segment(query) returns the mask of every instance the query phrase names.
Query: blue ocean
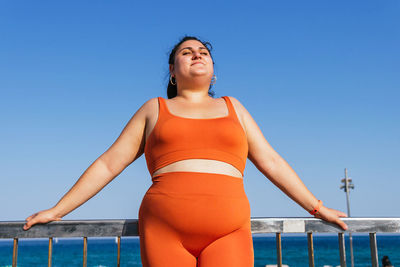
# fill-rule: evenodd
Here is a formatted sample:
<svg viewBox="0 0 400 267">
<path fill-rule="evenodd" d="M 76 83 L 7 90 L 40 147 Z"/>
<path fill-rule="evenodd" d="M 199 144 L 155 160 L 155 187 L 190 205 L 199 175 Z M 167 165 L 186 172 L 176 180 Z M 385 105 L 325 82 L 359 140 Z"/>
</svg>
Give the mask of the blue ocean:
<svg viewBox="0 0 400 267">
<path fill-rule="evenodd" d="M 58 267 L 71 266 L 82 266 L 83 244 L 82 238 L 72 239 L 61 239 L 53 240 L 53 247 L 52 266 Z M 117 245 L 114 238 L 88 238 L 88 245 L 87 266 L 117 266 Z M 283 263 L 292 267 L 308 267 L 307 235 L 300 235 L 282 234 L 282 251 Z M 18 266 L 47 266 L 48 250 L 48 239 L 20 239 L 18 250 Z M 336 266 L 340 265 L 338 238 L 334 235 L 322 235 L 314 234 L 314 248 L 315 266 Z M 276 246 L 275 235 L 253 235 L 255 258 L 255 267 L 264 267 L 268 264 L 276 264 Z M 379 259 L 387 254 L 394 266 L 400 266 L 400 235 L 377 235 L 377 240 Z M 121 266 L 141 266 L 139 243 L 139 238 L 121 238 Z M 355 266 L 360 267 L 371 266 L 369 240 L 369 235 L 353 235 L 353 245 Z M 0 240 L 0 267 L 11 266 L 13 240 Z M 346 236 L 346 246 L 347 266 L 350 266 L 350 248 L 348 236 Z"/>
</svg>

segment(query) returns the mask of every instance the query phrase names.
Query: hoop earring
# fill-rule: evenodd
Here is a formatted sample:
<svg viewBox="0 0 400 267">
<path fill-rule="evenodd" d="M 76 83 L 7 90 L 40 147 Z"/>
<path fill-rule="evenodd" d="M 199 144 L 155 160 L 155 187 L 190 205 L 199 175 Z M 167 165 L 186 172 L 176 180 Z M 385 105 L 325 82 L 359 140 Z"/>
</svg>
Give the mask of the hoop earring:
<svg viewBox="0 0 400 267">
<path fill-rule="evenodd" d="M 211 80 L 211 85 L 214 85 L 216 83 L 217 79 L 216 75 L 213 75 L 212 79 Z"/>
<path fill-rule="evenodd" d="M 176 85 L 176 81 L 175 79 L 175 83 L 173 83 L 172 78 L 174 77 L 170 76 L 170 82 L 172 85 Z"/>
</svg>

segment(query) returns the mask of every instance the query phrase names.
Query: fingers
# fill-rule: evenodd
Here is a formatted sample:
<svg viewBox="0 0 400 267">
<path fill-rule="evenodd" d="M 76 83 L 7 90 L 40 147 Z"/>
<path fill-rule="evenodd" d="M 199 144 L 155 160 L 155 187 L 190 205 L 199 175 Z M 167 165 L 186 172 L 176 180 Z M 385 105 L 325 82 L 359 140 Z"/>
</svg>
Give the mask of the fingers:
<svg viewBox="0 0 400 267">
<path fill-rule="evenodd" d="M 348 228 L 347 224 L 345 224 L 342 220 L 338 219 L 334 222 L 337 224 L 344 230 L 346 231 Z"/>
<path fill-rule="evenodd" d="M 336 224 L 344 230 L 346 231 L 348 228 L 347 224 L 343 222 L 343 221 L 339 219 L 341 217 L 336 217 L 336 219 L 334 218 L 327 219 L 320 216 L 315 216 L 318 218 L 326 221 L 331 222 Z M 347 217 L 346 215 L 345 217 Z"/>
<path fill-rule="evenodd" d="M 31 227 L 33 222 L 33 218 L 35 218 L 36 217 L 38 213 L 36 213 L 30 216 L 25 219 L 27 221 L 23 227 L 23 230 L 27 230 Z"/>
<path fill-rule="evenodd" d="M 37 216 L 38 213 L 35 213 L 25 219 L 27 221 L 31 220 L 33 218 L 36 216 Z"/>
<path fill-rule="evenodd" d="M 50 210 L 44 210 L 39 212 L 38 212 L 26 218 L 26 222 L 23 227 L 23 230 L 27 230 L 31 228 L 34 225 L 40 223 L 47 223 L 53 221 L 60 221 L 61 219 L 61 217 L 57 216 Z"/>
<path fill-rule="evenodd" d="M 36 216 L 34 217 L 31 218 L 33 219 L 28 220 L 23 227 L 24 230 L 28 230 L 29 229 L 34 225 L 40 223 L 45 223 L 46 221 L 41 220 Z"/>
<path fill-rule="evenodd" d="M 339 217 L 347 217 L 347 214 L 341 211 L 333 209 L 329 209 L 332 211 Z"/>
<path fill-rule="evenodd" d="M 25 223 L 24 227 L 23 225 L 23 230 L 27 230 L 31 228 L 31 226 L 35 224 L 36 223 L 35 220 L 31 219 L 33 220 L 28 220 L 27 223 Z"/>
<path fill-rule="evenodd" d="M 23 227 L 24 230 L 28 230 L 29 229 L 34 225 L 38 223 L 40 223 L 44 220 L 40 218 L 43 216 L 39 216 L 38 217 L 39 213 L 40 212 L 36 213 L 28 217 L 26 220 L 27 221 Z"/>
<path fill-rule="evenodd" d="M 338 217 L 335 222 L 337 224 L 344 230 L 347 230 L 348 228 L 347 224 L 346 224 L 341 220 L 338 218 L 348 217 L 346 216 L 348 215 L 343 212 L 335 210 L 336 214 Z"/>
<path fill-rule="evenodd" d="M 346 224 L 339 218 L 346 217 L 348 216 L 344 213 L 340 211 L 333 209 L 328 208 L 326 207 L 322 207 L 319 212 L 316 213 L 315 216 L 316 217 L 332 223 L 334 223 L 336 224 L 344 230 L 347 230 L 348 228 L 347 224 Z"/>
</svg>

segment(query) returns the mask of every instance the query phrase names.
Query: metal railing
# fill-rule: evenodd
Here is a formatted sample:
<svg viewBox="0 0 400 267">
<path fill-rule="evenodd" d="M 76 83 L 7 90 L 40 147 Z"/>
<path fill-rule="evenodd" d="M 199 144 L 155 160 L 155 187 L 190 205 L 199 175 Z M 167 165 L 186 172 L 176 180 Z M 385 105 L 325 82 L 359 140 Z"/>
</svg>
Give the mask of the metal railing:
<svg viewBox="0 0 400 267">
<path fill-rule="evenodd" d="M 0 239 L 13 239 L 13 258 L 12 267 L 17 266 L 18 244 L 18 238 L 49 238 L 48 251 L 48 266 L 52 265 L 52 252 L 53 238 L 78 237 L 83 237 L 83 266 L 87 267 L 87 237 L 117 237 L 117 266 L 120 266 L 120 247 L 121 237 L 138 236 L 138 220 L 133 219 L 131 220 L 71 220 L 57 221 L 46 224 L 36 225 L 26 232 L 22 228 L 25 222 L 21 221 L 6 221 L 0 222 Z M 251 218 L 251 228 L 253 234 L 264 233 L 276 233 L 277 261 L 277 266 L 282 266 L 282 250 L 281 237 L 282 233 L 307 233 L 308 248 L 309 266 L 314 267 L 314 258 L 313 233 L 338 233 L 341 267 L 346 267 L 345 243 L 343 230 L 336 225 L 314 218 Z M 348 232 L 357 233 L 369 233 L 371 254 L 371 262 L 373 267 L 379 267 L 376 237 L 376 233 L 400 233 L 400 218 L 343 218 L 343 220 L 349 227 Z"/>
</svg>

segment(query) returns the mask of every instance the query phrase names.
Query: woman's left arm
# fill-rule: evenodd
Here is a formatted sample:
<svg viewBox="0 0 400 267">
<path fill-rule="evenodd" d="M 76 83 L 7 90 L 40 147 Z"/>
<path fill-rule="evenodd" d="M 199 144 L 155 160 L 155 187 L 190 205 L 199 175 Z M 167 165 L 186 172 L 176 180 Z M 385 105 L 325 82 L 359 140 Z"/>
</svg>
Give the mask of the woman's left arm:
<svg viewBox="0 0 400 267">
<path fill-rule="evenodd" d="M 317 206 L 318 202 L 317 198 L 310 192 L 295 172 L 289 165 L 271 146 L 266 140 L 258 126 L 249 113 L 239 101 L 232 97 L 229 99 L 231 99 L 240 118 L 247 136 L 248 145 L 249 149 L 248 153 L 248 157 L 254 164 L 267 178 L 287 195 L 307 211 L 311 211 Z M 347 225 L 339 217 L 346 217 L 346 214 L 342 212 L 322 206 L 315 215 L 318 218 L 337 224 L 345 230 L 347 230 Z"/>
</svg>

